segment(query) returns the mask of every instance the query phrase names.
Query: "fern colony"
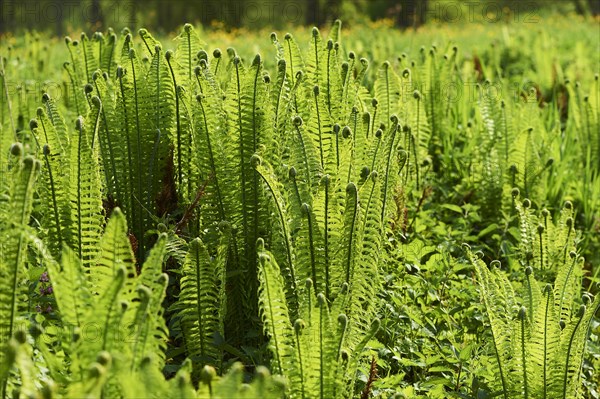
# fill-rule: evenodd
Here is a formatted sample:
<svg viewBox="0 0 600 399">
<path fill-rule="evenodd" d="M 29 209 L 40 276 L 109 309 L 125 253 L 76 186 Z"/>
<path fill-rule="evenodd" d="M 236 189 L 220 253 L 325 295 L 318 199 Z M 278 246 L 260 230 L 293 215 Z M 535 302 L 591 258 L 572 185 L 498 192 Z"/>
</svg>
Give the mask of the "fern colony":
<svg viewBox="0 0 600 399">
<path fill-rule="evenodd" d="M 2 58 L 0 220 L 1 397 L 242 397 L 339 398 L 395 394 L 401 397 L 475 397 L 574 398 L 594 389 L 593 376 L 583 372 L 583 364 L 598 365 L 598 355 L 586 356 L 586 341 L 600 301 L 594 282 L 598 282 L 598 240 L 592 233 L 598 214 L 600 158 L 598 74 L 588 90 L 555 71 L 555 93 L 543 108 L 528 89 L 500 99 L 483 93 L 494 82 L 509 83 L 499 57 L 477 62 L 462 58 L 457 47 L 422 49 L 414 59 L 404 54 L 394 62 L 370 63 L 342 45 L 341 24 L 336 22 L 325 38 L 315 27 L 303 46 L 291 34 L 271 35 L 273 59 L 243 57 L 233 49 L 210 51 L 191 24 L 184 25 L 171 51 L 145 30 L 66 38 L 65 91 L 60 99 L 47 92 L 32 102 L 11 91 L 11 79 L 30 72 L 17 45 Z M 448 275 L 453 264 L 459 276 L 476 278 L 486 313 L 478 327 L 465 327 L 456 337 L 477 337 L 480 353 L 461 352 L 461 362 L 421 365 L 407 351 L 390 358 L 397 342 L 391 334 L 404 328 L 389 314 L 401 306 L 417 324 L 427 302 L 391 301 L 388 295 L 403 264 L 422 263 Z M 450 242 L 471 244 L 465 251 L 431 250 L 427 256 L 418 246 L 433 227 L 428 209 L 437 201 L 456 218 L 464 217 L 466 235 Z M 475 102 L 464 96 L 450 103 L 438 89 L 449 82 L 458 84 L 477 78 Z M 432 191 L 434 186 L 450 184 L 476 193 L 472 200 Z M 562 180 L 556 165 L 581 173 L 581 183 Z M 471 354 L 481 368 L 461 371 Z M 428 322 L 433 334 L 446 328 L 440 320 Z M 453 297 L 428 304 L 443 309 Z M 42 51 L 33 45 L 27 55 L 34 60 Z M 597 264 L 585 265 L 582 250 Z M 554 222 L 550 210 L 562 209 Z M 466 219 L 471 209 L 479 218 Z M 590 234 L 577 233 L 577 224 Z"/>
</svg>

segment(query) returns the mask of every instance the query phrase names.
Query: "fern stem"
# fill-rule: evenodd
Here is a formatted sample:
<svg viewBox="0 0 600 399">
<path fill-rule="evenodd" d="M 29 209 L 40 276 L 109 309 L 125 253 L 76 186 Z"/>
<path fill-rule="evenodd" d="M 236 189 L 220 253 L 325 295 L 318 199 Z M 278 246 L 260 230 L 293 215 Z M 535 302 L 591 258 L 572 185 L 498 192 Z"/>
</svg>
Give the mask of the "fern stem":
<svg viewBox="0 0 600 399">
<path fill-rule="evenodd" d="M 170 71 L 173 82 L 173 86 L 175 90 L 176 121 L 177 159 L 177 181 L 179 189 L 182 190 L 183 183 L 182 168 L 182 153 L 181 146 L 182 148 L 181 137 L 181 128 L 179 96 L 179 91 L 177 88 L 177 84 L 175 75 L 170 59 L 172 57 L 165 57 Z M 192 194 L 188 192 L 188 196 Z M 188 42 L 189 45 L 189 39 Z"/>
<path fill-rule="evenodd" d="M 4 57 L 0 57 L 0 75 L 2 78 L 4 93 L 6 98 L 6 102 L 7 106 L 9 119 L 11 123 L 12 132 L 15 143 L 18 139 L 16 133 L 16 129 L 15 125 L 12 111 L 12 107 L 9 94 L 8 86 L 6 83 L 6 73 L 4 63 Z M 4 107 L 2 107 L 2 123 L 4 118 L 4 112 L 3 114 Z"/>
<path fill-rule="evenodd" d="M 81 40 L 81 44 L 82 50 L 84 57 L 85 70 L 86 76 L 86 83 L 89 83 L 90 81 L 89 71 L 90 67 L 88 64 L 88 56 L 86 48 L 86 43 L 88 39 L 86 35 L 82 34 Z"/>
<path fill-rule="evenodd" d="M 57 202 L 56 198 L 56 194 L 53 176 L 52 169 L 49 160 L 49 154 L 44 150 L 44 155 L 46 166 L 48 171 L 52 201 L 52 206 L 56 225 L 58 241 L 58 250 L 61 251 L 62 249 L 62 233 Z"/>
<path fill-rule="evenodd" d="M 133 173 L 134 171 L 132 163 L 131 142 L 129 127 L 129 120 L 128 115 L 122 78 L 122 69 L 118 68 L 117 71 L 117 76 L 119 80 L 119 87 L 122 98 L 123 126 L 125 130 L 125 134 L 128 166 L 128 181 L 126 185 L 128 188 L 133 185 L 134 180 Z M 131 225 L 133 226 L 134 222 L 137 222 L 137 211 L 138 207 L 133 205 L 133 200 L 129 197 L 127 200 L 127 209 L 131 212 L 130 216 L 132 221 Z M 139 254 L 137 254 L 139 260 Z"/>
<path fill-rule="evenodd" d="M 565 369 L 564 373 L 562 390 L 563 394 L 562 398 L 567 399 L 567 395 L 568 387 L 567 383 L 569 371 L 569 363 L 571 355 L 571 352 L 576 333 L 584 317 L 585 312 L 583 311 L 577 321 L 577 323 L 574 328 L 571 337 L 569 337 L 569 342 L 566 355 Z M 582 306 L 584 310 L 585 310 L 584 304 Z"/>
<path fill-rule="evenodd" d="M 509 156 L 508 129 L 506 115 L 506 107 L 502 105 L 502 117 L 504 130 L 504 134 L 505 160 L 505 164 L 509 163 L 508 162 Z"/>
<path fill-rule="evenodd" d="M 191 46 L 191 29 L 184 29 L 185 34 L 186 32 L 187 38 L 187 51 L 188 53 L 186 59 L 187 57 L 188 65 L 188 80 L 191 81 L 192 77 L 192 58 L 193 58 Z"/>
<path fill-rule="evenodd" d="M 331 53 L 332 49 L 331 49 L 328 44 L 327 49 L 327 64 L 326 68 L 327 78 L 327 92 L 326 90 L 327 95 L 327 99 L 328 111 L 331 116 L 331 92 L 330 71 Z"/>
<path fill-rule="evenodd" d="M 260 256 L 260 262 L 263 269 L 263 276 L 265 280 L 264 289 L 266 293 L 267 297 L 267 303 L 272 304 L 273 302 L 271 295 L 271 290 L 272 284 L 269 280 L 270 275 L 265 269 L 265 264 L 268 262 Z M 277 359 L 277 363 L 278 373 L 283 376 L 282 359 L 278 356 L 280 355 L 279 342 L 277 334 L 273 333 L 271 339 L 275 345 L 274 355 Z M 270 305 L 267 308 L 270 314 L 268 319 L 273 321 L 277 319 L 273 311 L 273 307 Z M 271 329 L 275 330 L 275 327 L 271 325 Z"/>
<path fill-rule="evenodd" d="M 202 355 L 206 354 L 205 347 L 205 337 L 203 333 L 203 310 L 201 294 L 207 292 L 203 288 L 201 283 L 202 275 L 201 277 L 200 254 L 200 246 L 199 239 L 196 239 L 197 243 L 193 246 L 194 250 L 194 259 L 195 273 L 194 278 L 196 285 L 196 294 L 195 292 L 196 305 L 195 307 L 198 324 L 200 350 Z"/>
<path fill-rule="evenodd" d="M 389 121 L 390 117 L 390 97 L 391 97 L 390 93 L 389 72 L 389 62 L 388 64 L 386 60 L 385 67 L 385 75 L 386 101 L 385 105 L 386 109 L 386 121 Z"/>
<path fill-rule="evenodd" d="M 572 228 L 573 224 L 571 223 L 572 224 L 566 227 L 568 227 L 567 236 L 565 242 L 563 253 L 563 264 L 566 262 L 567 252 L 569 244 L 570 234 L 571 236 Z"/>
<path fill-rule="evenodd" d="M 355 229 L 355 225 L 357 221 L 358 215 L 358 193 L 356 187 L 353 183 L 349 183 L 349 190 L 347 190 L 347 195 L 350 196 L 349 201 L 352 201 L 354 211 L 352 217 L 351 223 L 349 229 L 349 239 L 347 251 L 346 268 L 346 275 L 345 282 L 350 284 L 350 278 L 352 271 L 352 262 L 354 251 L 353 252 Z"/>
<path fill-rule="evenodd" d="M 336 130 L 335 129 L 334 127 L 335 140 L 335 144 L 336 162 L 336 167 L 339 168 L 340 162 L 339 142 L 340 129 Z"/>
<path fill-rule="evenodd" d="M 375 166 L 377 159 L 379 148 L 381 144 L 382 138 L 382 134 L 379 135 L 379 138 L 376 133 L 375 136 L 375 138 L 377 142 L 376 145 L 375 150 L 373 154 L 371 165 L 371 170 L 375 170 Z"/>
<path fill-rule="evenodd" d="M 311 214 L 311 207 L 306 203 L 302 205 L 303 210 L 306 215 L 307 221 L 308 237 L 309 243 L 309 247 L 311 259 L 311 272 L 314 285 L 316 290 L 320 282 L 317 278 L 316 265 L 316 260 L 314 242 L 313 226 Z"/>
<path fill-rule="evenodd" d="M 142 144 L 140 126 L 140 118 L 139 103 L 137 82 L 135 64 L 133 61 L 133 57 L 130 57 L 135 106 L 136 134 L 137 170 L 140 175 L 137 177 L 138 187 L 138 195 L 141 200 L 142 198 L 143 192 L 142 183 L 143 172 L 141 149 Z M 138 234 L 142 235 L 141 237 L 137 237 L 140 243 L 138 250 L 138 260 L 141 260 L 145 250 L 145 240 L 143 235 L 145 232 L 145 218 L 143 217 L 142 204 L 138 202 L 137 213 L 139 221 Z M 125 103 L 125 94 L 123 90 L 123 100 Z"/>
<path fill-rule="evenodd" d="M 416 174 L 416 187 L 419 191 L 419 184 L 420 180 L 419 171 L 419 162 L 418 158 L 417 147 L 420 142 L 419 138 L 420 132 L 420 105 L 421 107 L 420 95 L 417 99 L 417 122 L 415 127 L 416 129 L 416 135 L 412 136 L 412 131 L 409 133 L 412 144 L 414 157 L 414 161 Z M 433 117 L 433 110 L 432 112 L 432 119 Z"/>
<path fill-rule="evenodd" d="M 156 85 L 155 108 L 156 119 L 155 123 L 157 128 L 160 129 L 160 119 L 161 109 L 160 105 L 161 91 L 161 83 L 160 74 L 161 70 L 160 65 L 161 67 L 160 59 L 159 48 L 157 48 L 156 56 L 157 60 L 156 75 Z"/>
<path fill-rule="evenodd" d="M 365 209 L 364 213 L 366 216 L 369 212 L 374 195 L 375 190 L 376 182 L 374 181 L 370 191 L 368 200 Z M 363 223 L 362 231 L 365 231 L 366 229 L 368 218 L 365 216 Z M 375 177 L 373 173 L 367 178 L 369 178 L 374 179 Z"/>
<path fill-rule="evenodd" d="M 369 130 L 371 133 L 372 131 L 374 135 L 376 131 L 375 128 L 375 122 L 377 117 L 378 105 L 379 104 L 375 104 L 372 118 L 371 119 L 371 124 L 370 128 L 367 132 L 367 139 L 369 136 Z"/>
<path fill-rule="evenodd" d="M 429 97 L 430 101 L 431 113 L 431 129 L 432 135 L 436 135 L 436 117 L 435 113 L 436 109 L 435 105 L 436 103 L 436 99 L 434 94 L 436 93 L 437 85 L 434 80 L 438 75 L 435 70 L 435 51 L 430 52 L 432 60 L 430 66 L 430 71 L 429 75 L 430 83 L 430 89 L 431 91 Z"/>
<path fill-rule="evenodd" d="M 524 162 L 525 162 L 523 170 L 524 178 L 524 186 L 525 196 L 527 197 L 529 196 L 528 179 L 528 172 L 529 168 L 527 167 L 528 163 L 529 143 L 530 143 L 531 135 L 531 129 L 529 129 L 527 134 L 528 136 L 525 144 L 524 155 Z"/>
<path fill-rule="evenodd" d="M 292 87 L 295 86 L 294 77 L 295 79 L 294 67 L 291 44 L 291 39 L 286 39 L 286 43 L 288 47 L 288 51 L 290 55 L 290 61 L 289 59 L 290 65 L 290 80 Z M 295 95 L 293 97 L 294 105 L 294 109 L 296 113 L 298 112 L 298 108 L 297 99 Z"/>
<path fill-rule="evenodd" d="M 140 35 L 146 47 L 149 52 L 151 57 L 155 56 L 154 55 L 151 48 L 146 39 L 146 33 L 141 31 L 140 30 Z"/>
<path fill-rule="evenodd" d="M 155 166 L 158 156 L 159 146 L 161 138 L 161 129 L 156 129 L 156 135 L 151 156 L 149 166 L 148 186 L 149 188 L 147 200 L 148 205 L 152 203 L 152 197 L 154 190 L 154 184 Z"/>
<path fill-rule="evenodd" d="M 291 178 L 295 196 L 296 197 L 297 205 L 301 206 L 302 202 L 303 204 L 299 190 L 299 188 L 295 176 L 291 177 Z"/>
<path fill-rule="evenodd" d="M 501 360 L 499 351 L 497 339 L 492 329 L 491 333 L 494 344 L 494 346 L 496 358 L 498 365 L 500 377 L 502 385 L 502 388 L 504 399 L 509 399 L 509 392 L 508 387 Z"/>
<path fill-rule="evenodd" d="M 79 122 L 76 126 L 78 130 L 79 139 L 78 140 L 77 168 L 77 216 L 78 214 L 77 220 L 78 254 L 80 259 L 83 259 L 82 254 L 82 228 L 81 207 L 81 152 L 82 148 L 83 128 L 83 122 L 80 116 Z"/>
<path fill-rule="evenodd" d="M 66 69 L 68 74 L 71 81 L 71 84 L 73 88 L 73 95 L 75 102 L 75 106 L 77 114 L 80 115 L 83 113 L 81 109 L 80 108 L 78 96 L 76 91 L 78 86 L 76 82 L 75 78 L 69 69 L 70 68 L 64 68 Z M 73 64 L 74 72 L 75 70 L 75 64 Z"/>
<path fill-rule="evenodd" d="M 543 231 L 538 230 L 539 239 L 540 253 L 540 270 L 544 270 L 545 269 L 544 264 L 544 255 L 543 236 Z"/>
<path fill-rule="evenodd" d="M 392 160 L 394 152 L 394 145 L 396 133 L 398 129 L 398 125 L 397 123 L 393 126 L 390 133 L 392 135 L 390 139 L 391 140 L 390 149 L 388 156 L 385 174 L 383 189 L 383 198 L 381 218 L 382 223 L 386 222 L 385 221 L 386 209 L 388 192 L 389 188 L 388 187 L 389 183 Z"/>
<path fill-rule="evenodd" d="M 565 294 L 565 292 L 567 288 L 567 282 L 569 281 L 570 277 L 571 274 L 577 261 L 577 257 L 574 257 L 568 270 L 566 277 L 564 278 L 565 284 L 563 284 L 562 289 L 560 293 L 560 299 L 558 311 L 562 314 L 563 306 L 563 302 Z"/>
<path fill-rule="evenodd" d="M 275 196 L 274 188 L 262 173 L 259 173 L 264 182 L 272 196 L 275 203 L 283 233 L 285 246 L 286 250 L 287 260 L 290 270 L 292 287 L 293 291 L 296 292 L 296 280 L 295 273 L 292 261 L 292 257 L 291 244 L 289 241 L 289 234 L 287 228 L 287 223 L 285 219 L 281 205 L 277 199 L 276 194 Z"/>
<path fill-rule="evenodd" d="M 218 58 L 216 62 L 215 68 L 214 71 L 214 75 L 216 79 L 218 72 L 221 61 L 221 58 Z"/>
<path fill-rule="evenodd" d="M 257 96 L 259 77 L 260 79 L 261 63 L 260 58 L 257 56 L 253 62 L 258 62 L 256 66 L 256 72 L 254 77 L 252 99 L 252 123 L 253 145 L 252 152 L 256 154 L 258 147 L 257 118 L 256 110 L 257 112 Z M 252 240 L 250 242 L 250 254 L 255 254 L 254 244 L 259 232 L 259 199 L 258 197 L 259 193 L 257 172 L 253 169 L 252 172 L 253 211 L 253 226 L 254 228 Z"/>
<path fill-rule="evenodd" d="M 324 334 L 324 312 L 323 308 L 327 305 L 326 300 L 322 300 L 324 301 L 320 301 L 319 312 L 319 356 L 320 366 L 319 370 L 320 390 L 320 398 L 323 399 L 325 398 L 324 393 L 324 375 L 326 366 L 324 350 L 324 343 L 325 339 Z"/>
<path fill-rule="evenodd" d="M 11 298 L 9 322 L 9 329 L 5 332 L 7 337 L 12 337 L 14 332 L 14 327 L 17 315 L 17 308 L 18 278 L 21 267 L 24 262 L 25 252 L 27 245 L 25 241 L 25 232 L 21 229 L 27 226 L 29 215 L 27 209 L 30 199 L 30 194 L 33 189 L 35 174 L 35 167 L 32 162 L 32 166 L 29 171 L 29 174 L 26 186 L 25 200 L 21 202 L 21 210 L 19 213 L 20 220 L 18 220 L 19 229 L 18 230 L 18 239 L 15 262 L 10 271 L 12 272 L 11 291 Z M 6 392 L 8 378 L 5 378 L 2 384 L 2 392 Z"/>
<path fill-rule="evenodd" d="M 546 290 L 546 303 L 544 315 L 544 323 L 543 346 L 543 352 L 544 356 L 543 363 L 543 379 L 542 383 L 543 391 L 543 399 L 547 399 L 547 383 L 548 361 L 548 332 L 549 316 L 550 306 L 554 306 L 551 302 L 552 290 L 551 286 L 548 286 Z"/>
<path fill-rule="evenodd" d="M 351 79 L 352 75 L 353 77 L 353 72 L 355 68 L 355 58 L 351 58 L 351 60 L 348 64 L 348 70 L 345 78 L 344 83 L 342 94 L 342 103 L 346 105 L 348 105 L 348 98 L 350 89 Z M 354 106 L 355 102 L 351 105 Z"/>
<path fill-rule="evenodd" d="M 300 380 L 301 384 L 302 399 L 306 398 L 305 397 L 304 373 L 303 368 L 303 363 L 302 352 L 300 342 L 300 334 L 298 329 L 294 328 L 296 337 L 295 335 L 296 341 L 295 339 L 298 355 L 298 360 L 300 372 L 301 382 Z"/>
<path fill-rule="evenodd" d="M 313 36 L 312 34 L 313 40 L 313 44 L 315 59 L 315 84 L 317 84 L 318 86 L 319 80 L 319 61 L 318 52 L 317 39 L 318 35 L 314 35 L 315 31 L 313 29 Z"/>
<path fill-rule="evenodd" d="M 329 199 L 329 186 L 330 180 L 327 174 L 324 180 L 325 191 L 324 206 L 324 245 L 325 279 L 325 293 L 327 301 L 331 301 L 330 275 L 329 254 Z"/>
<path fill-rule="evenodd" d="M 273 126 L 276 132 L 279 125 L 279 114 L 281 103 L 282 98 L 284 95 L 284 90 L 286 81 L 285 66 L 285 60 L 281 60 L 280 62 L 283 62 L 283 71 L 281 74 L 281 84 L 277 91 L 277 97 L 275 107 L 274 106 Z"/>
<path fill-rule="evenodd" d="M 241 176 L 241 190 L 240 190 L 242 206 L 245 207 L 246 201 L 246 174 L 244 166 L 245 158 L 243 130 L 242 126 L 241 91 L 239 68 L 238 62 L 234 62 L 236 76 L 237 92 L 237 112 L 239 140 L 239 144 Z M 247 218 L 244 211 L 243 220 L 244 237 L 248 237 L 248 225 Z"/>
<path fill-rule="evenodd" d="M 201 110 L 203 118 L 204 126 L 205 134 L 206 132 L 207 147 L 210 165 L 212 175 L 213 175 L 215 183 L 215 190 L 216 192 L 219 210 L 219 216 L 221 220 L 225 220 L 225 211 L 223 203 L 223 200 L 216 171 L 216 166 L 214 158 L 214 154 L 211 141 L 206 113 L 203 101 L 201 96 L 197 97 Z"/>
<path fill-rule="evenodd" d="M 72 46 L 69 44 L 72 43 L 69 38 L 69 41 L 67 42 L 67 46 L 71 59 L 71 60 L 73 67 L 73 71 L 75 75 L 75 77 L 78 77 L 77 67 L 76 66 L 75 57 L 72 51 Z M 74 91 L 77 86 L 79 85 L 75 85 L 74 83 Z M 75 81 L 72 82 L 75 83 Z"/>
<path fill-rule="evenodd" d="M 114 181 L 114 185 L 115 195 L 116 199 L 120 202 L 122 201 L 122 192 L 120 186 L 115 160 L 109 125 L 106 115 L 105 109 L 102 105 L 104 104 L 100 91 L 94 80 L 94 82 L 100 101 L 100 107 L 101 109 L 108 147 L 108 154 L 111 165 L 112 173 L 112 177 Z M 111 185 L 109 181 L 107 181 L 107 186 L 110 187 Z"/>
<path fill-rule="evenodd" d="M 526 278 L 528 295 L 527 296 L 528 302 L 528 306 L 530 318 L 530 322 L 533 326 L 534 309 L 533 298 L 533 288 L 531 282 L 531 275 L 526 271 Z M 532 269 L 528 269 L 526 270 L 531 270 Z"/>
<path fill-rule="evenodd" d="M 306 168 L 306 179 L 309 190 L 308 189 L 309 193 L 312 186 L 310 168 L 306 146 L 304 142 L 304 138 L 299 128 L 299 126 L 295 126 L 297 134 L 303 153 L 303 161 Z"/>
<path fill-rule="evenodd" d="M 529 391 L 527 373 L 527 361 L 525 343 L 525 325 L 526 313 L 525 309 L 522 309 L 519 315 L 521 332 L 520 337 L 521 355 L 521 359 L 523 370 L 524 395 L 524 398 L 527 399 L 529 398 Z"/>
<path fill-rule="evenodd" d="M 323 169 L 325 168 L 324 157 L 323 142 L 322 138 L 321 117 L 319 107 L 318 98 L 319 94 L 317 90 L 314 94 L 315 104 L 315 111 L 317 119 L 317 124 L 319 141 L 320 161 L 321 165 Z"/>
<path fill-rule="evenodd" d="M 110 54 L 108 58 L 108 64 L 106 67 L 108 76 L 112 75 L 111 74 L 111 69 L 114 52 L 115 47 L 116 45 L 116 41 L 114 40 L 112 40 L 112 44 L 110 48 Z"/>
<path fill-rule="evenodd" d="M 98 51 L 99 55 L 98 60 L 99 58 L 100 69 L 102 69 L 102 58 L 103 42 L 103 38 L 98 38 Z"/>
</svg>

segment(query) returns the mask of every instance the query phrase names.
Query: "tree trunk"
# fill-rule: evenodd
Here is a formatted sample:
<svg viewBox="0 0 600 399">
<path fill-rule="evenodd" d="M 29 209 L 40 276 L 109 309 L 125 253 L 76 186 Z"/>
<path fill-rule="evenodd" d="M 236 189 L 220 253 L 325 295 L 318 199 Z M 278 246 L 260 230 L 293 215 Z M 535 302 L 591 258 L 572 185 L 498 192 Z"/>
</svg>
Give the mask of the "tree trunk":
<svg viewBox="0 0 600 399">
<path fill-rule="evenodd" d="M 135 32 L 136 26 L 137 3 L 137 0 L 130 0 L 130 5 L 128 19 L 128 25 L 129 29 L 133 32 Z"/>
<path fill-rule="evenodd" d="M 163 32 L 169 32 L 175 28 L 175 22 L 172 16 L 173 12 L 173 9 L 178 2 L 170 2 L 159 0 L 158 4 L 158 28 Z"/>
<path fill-rule="evenodd" d="M 228 11 L 225 17 L 225 21 L 226 21 L 229 28 L 233 27 L 237 28 L 241 27 L 243 19 L 242 15 L 244 8 L 245 3 L 238 0 L 227 0 L 227 7 Z"/>
<path fill-rule="evenodd" d="M 321 22 L 332 22 L 337 19 L 340 18 L 341 4 L 341 0 L 328 0 L 326 4 L 326 12 L 327 20 Z"/>
<path fill-rule="evenodd" d="M 398 5 L 395 1 L 392 1 L 393 5 L 389 8 L 397 12 L 396 25 L 404 30 L 411 27 L 417 27 L 425 23 L 426 15 L 427 14 L 428 0 L 407 0 Z"/>
<path fill-rule="evenodd" d="M 91 6 L 89 15 L 90 21 L 89 21 L 92 26 L 94 30 L 98 31 L 102 30 L 104 24 L 104 20 L 100 2 L 100 0 L 91 0 Z"/>
<path fill-rule="evenodd" d="M 208 0 L 198 3 L 200 6 L 199 12 L 200 18 L 200 23 L 205 27 L 209 27 L 212 21 L 218 19 L 223 16 L 217 15 L 217 8 L 216 8 L 213 0 Z"/>
<path fill-rule="evenodd" d="M 319 11 L 319 0 L 306 0 L 305 17 L 305 21 L 306 25 L 311 26 L 319 26 L 320 22 L 319 17 L 321 13 Z"/>
<path fill-rule="evenodd" d="M 6 28 L 5 25 L 5 20 L 7 17 L 5 14 L 4 6 L 5 8 L 4 0 L 0 0 L 0 34 L 4 33 Z"/>
</svg>

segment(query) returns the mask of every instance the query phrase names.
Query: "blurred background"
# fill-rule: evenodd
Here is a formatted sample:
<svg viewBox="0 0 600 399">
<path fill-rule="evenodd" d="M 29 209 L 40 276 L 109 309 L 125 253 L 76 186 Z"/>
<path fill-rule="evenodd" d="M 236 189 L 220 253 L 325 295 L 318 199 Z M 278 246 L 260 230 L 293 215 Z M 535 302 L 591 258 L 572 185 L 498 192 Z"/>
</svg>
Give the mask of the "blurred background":
<svg viewBox="0 0 600 399">
<path fill-rule="evenodd" d="M 206 29 L 234 30 L 242 28 L 251 29 L 281 29 L 288 26 L 305 25 L 318 26 L 329 25 L 335 18 L 341 18 L 346 26 L 384 19 L 401 29 L 414 28 L 426 23 L 509 22 L 535 23 L 546 14 L 554 12 L 598 15 L 600 11 L 600 0 L 364 0 L 127 0 L 0 0 L 0 34 L 12 34 L 24 30 L 33 30 L 51 32 L 59 36 L 74 32 L 104 30 L 109 26 L 119 29 L 126 26 L 132 29 L 144 27 L 160 33 L 169 33 L 187 21 L 202 26 Z"/>
</svg>

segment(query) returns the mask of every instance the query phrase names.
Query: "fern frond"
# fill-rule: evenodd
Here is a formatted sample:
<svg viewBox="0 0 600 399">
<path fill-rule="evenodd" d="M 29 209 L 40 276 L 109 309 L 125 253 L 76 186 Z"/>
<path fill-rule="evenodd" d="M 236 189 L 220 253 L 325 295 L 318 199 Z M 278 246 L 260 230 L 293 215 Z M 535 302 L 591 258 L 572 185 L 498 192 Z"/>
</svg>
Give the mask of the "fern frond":
<svg viewBox="0 0 600 399">
<path fill-rule="evenodd" d="M 97 254 L 97 244 L 100 238 L 103 223 L 101 197 L 101 188 L 98 164 L 98 149 L 92 146 L 93 138 L 97 136 L 100 114 L 100 103 L 98 102 L 96 107 L 88 117 L 86 122 L 80 117 L 76 123 L 76 131 L 71 140 L 69 197 L 71 201 L 71 223 L 68 245 L 74 249 L 86 268 L 93 263 Z"/>
<path fill-rule="evenodd" d="M 85 381 L 92 384 L 91 380 L 85 380 L 86 368 L 93 363 L 99 352 L 104 351 L 116 354 L 126 359 L 126 346 L 121 338 L 124 331 L 121 321 L 129 303 L 118 300 L 125 281 L 127 271 L 123 268 L 118 268 L 111 283 L 93 305 L 86 313 L 84 322 L 81 330 L 75 330 L 75 335 L 71 353 L 72 359 L 71 369 L 74 374 L 74 381 Z"/>
<path fill-rule="evenodd" d="M 512 388 L 512 378 L 508 367 L 511 357 L 511 343 L 514 339 L 511 335 L 510 322 L 509 316 L 507 316 L 508 304 L 507 298 L 503 294 L 497 281 L 498 270 L 492 265 L 493 271 L 490 271 L 484 263 L 469 252 L 470 260 L 474 266 L 480 286 L 481 296 L 488 312 L 491 328 L 494 349 L 498 365 L 498 373 L 505 399 L 508 398 Z"/>
<path fill-rule="evenodd" d="M 53 289 L 63 323 L 65 328 L 84 328 L 85 317 L 90 308 L 94 304 L 93 295 L 90 291 L 82 263 L 73 250 L 64 245 L 62 252 L 61 261 L 60 265 L 51 261 L 46 263 L 52 283 Z"/>
<path fill-rule="evenodd" d="M 85 75 L 86 79 L 85 79 L 84 83 L 88 83 L 92 81 L 92 76 L 95 70 L 99 68 L 99 65 L 96 59 L 92 45 L 92 44 L 86 33 L 82 33 L 80 39 L 80 44 L 81 52 L 83 56 Z"/>
<path fill-rule="evenodd" d="M 115 63 L 117 44 L 117 38 L 116 34 L 110 28 L 109 31 L 108 36 L 105 37 L 101 32 L 96 32 L 92 39 L 98 42 L 98 52 L 99 68 L 104 71 L 109 75 L 107 76 L 112 76 L 111 72 L 115 70 Z"/>
<path fill-rule="evenodd" d="M 258 275 L 260 283 L 259 294 L 259 304 L 265 332 L 269 339 L 269 347 L 272 353 L 272 368 L 274 372 L 287 377 L 290 383 L 290 396 L 297 396 L 299 388 L 305 385 L 302 383 L 303 377 L 298 368 L 298 358 L 297 345 L 293 327 L 289 317 L 289 313 L 285 297 L 284 284 L 277 264 L 270 253 L 264 250 L 264 242 L 261 238 L 257 243 L 258 257 L 260 264 L 258 271 Z"/>
<path fill-rule="evenodd" d="M 144 363 L 148 363 L 148 358 L 157 363 L 155 370 L 164 367 L 168 336 L 168 331 L 163 314 L 163 301 L 165 297 L 168 280 L 168 276 L 161 272 L 166 253 L 167 238 L 165 234 L 161 234 L 143 265 L 142 271 L 137 280 L 137 288 L 140 304 L 134 321 L 135 337 L 135 344 L 132 350 L 131 366 L 133 370 L 143 367 Z"/>
<path fill-rule="evenodd" d="M 101 239 L 98 244 L 99 248 L 99 254 L 95 265 L 88 270 L 90 287 L 93 293 L 97 295 L 106 292 L 118 270 L 123 269 L 126 271 L 126 275 L 123 289 L 126 291 L 123 295 L 129 301 L 133 300 L 134 280 L 136 273 L 134 255 L 127 234 L 127 223 L 125 217 L 119 208 L 115 208 L 107 224 Z"/>
<path fill-rule="evenodd" d="M 123 124 L 118 120 L 121 116 L 115 106 L 114 99 L 103 74 L 96 71 L 92 76 L 94 86 L 101 103 L 100 125 L 98 133 L 98 141 L 100 145 L 100 157 L 102 161 L 105 175 L 105 183 L 108 193 L 116 202 L 126 210 L 131 209 L 131 193 L 129 190 L 130 185 L 127 172 L 129 165 L 127 155 L 128 146 L 126 137 L 119 132 Z"/>
<path fill-rule="evenodd" d="M 552 375 L 551 364 L 553 360 L 553 354 L 557 352 L 559 343 L 560 333 L 560 328 L 557 319 L 556 309 L 554 305 L 552 286 L 548 284 L 545 288 L 539 305 L 533 317 L 533 323 L 531 337 L 528 347 L 528 352 L 531 357 L 531 364 L 529 378 L 533 385 L 531 391 L 533 397 L 550 398 L 549 389 Z M 541 377 L 537 371 L 541 371 Z"/>
<path fill-rule="evenodd" d="M 290 273 L 285 280 L 286 286 L 286 296 L 289 309 L 293 319 L 298 315 L 298 306 L 299 300 L 298 296 L 297 281 L 303 281 L 298 279 L 296 262 L 298 259 L 294 258 L 292 253 L 294 249 L 288 223 L 289 215 L 285 193 L 282 188 L 269 165 L 262 162 L 256 165 L 256 169 L 264 183 L 273 200 L 275 206 L 276 218 L 280 228 L 280 233 L 275 236 L 272 245 L 272 252 L 286 261 L 282 263 L 284 270 L 289 269 Z"/>
<path fill-rule="evenodd" d="M 392 68 L 389 62 L 385 61 L 378 70 L 374 86 L 374 95 L 378 102 L 377 108 L 377 112 L 374 116 L 374 121 L 377 127 L 382 123 L 387 125 L 389 122 L 392 115 L 398 112 L 398 108 L 401 90 L 399 78 Z"/>
<path fill-rule="evenodd" d="M 21 280 L 26 274 L 26 258 L 28 242 L 25 230 L 28 225 L 33 206 L 34 185 L 40 169 L 40 163 L 31 156 L 23 157 L 21 144 L 15 144 L 11 150 L 18 158 L 9 193 L 8 213 L 0 213 L 0 233 L 1 237 L 0 246 L 0 291 L 0 328 L 3 332 L 0 338 L 0 347 L 3 347 L 16 331 L 16 324 L 23 304 L 19 298 L 22 293 Z M 0 353 L 0 365 L 5 363 L 5 355 L 3 349 Z M 4 394 L 6 387 L 6 380 L 2 380 L 0 391 Z"/>
<path fill-rule="evenodd" d="M 197 238 L 191 242 L 189 250 L 182 268 L 181 291 L 177 305 L 189 354 L 197 357 L 200 364 L 214 364 L 219 362 L 221 358 L 220 350 L 214 344 L 215 333 L 224 336 L 223 321 L 225 311 L 223 307 L 222 298 L 224 294 L 226 244 L 221 244 L 217 257 L 211 257 L 201 240 Z"/>
<path fill-rule="evenodd" d="M 191 83 L 194 76 L 194 69 L 197 63 L 196 54 L 206 45 L 200 38 L 193 25 L 186 23 L 181 32 L 175 39 L 177 42 L 177 48 L 175 54 L 176 61 L 179 66 L 178 71 L 179 78 L 184 82 L 186 81 Z"/>
</svg>

